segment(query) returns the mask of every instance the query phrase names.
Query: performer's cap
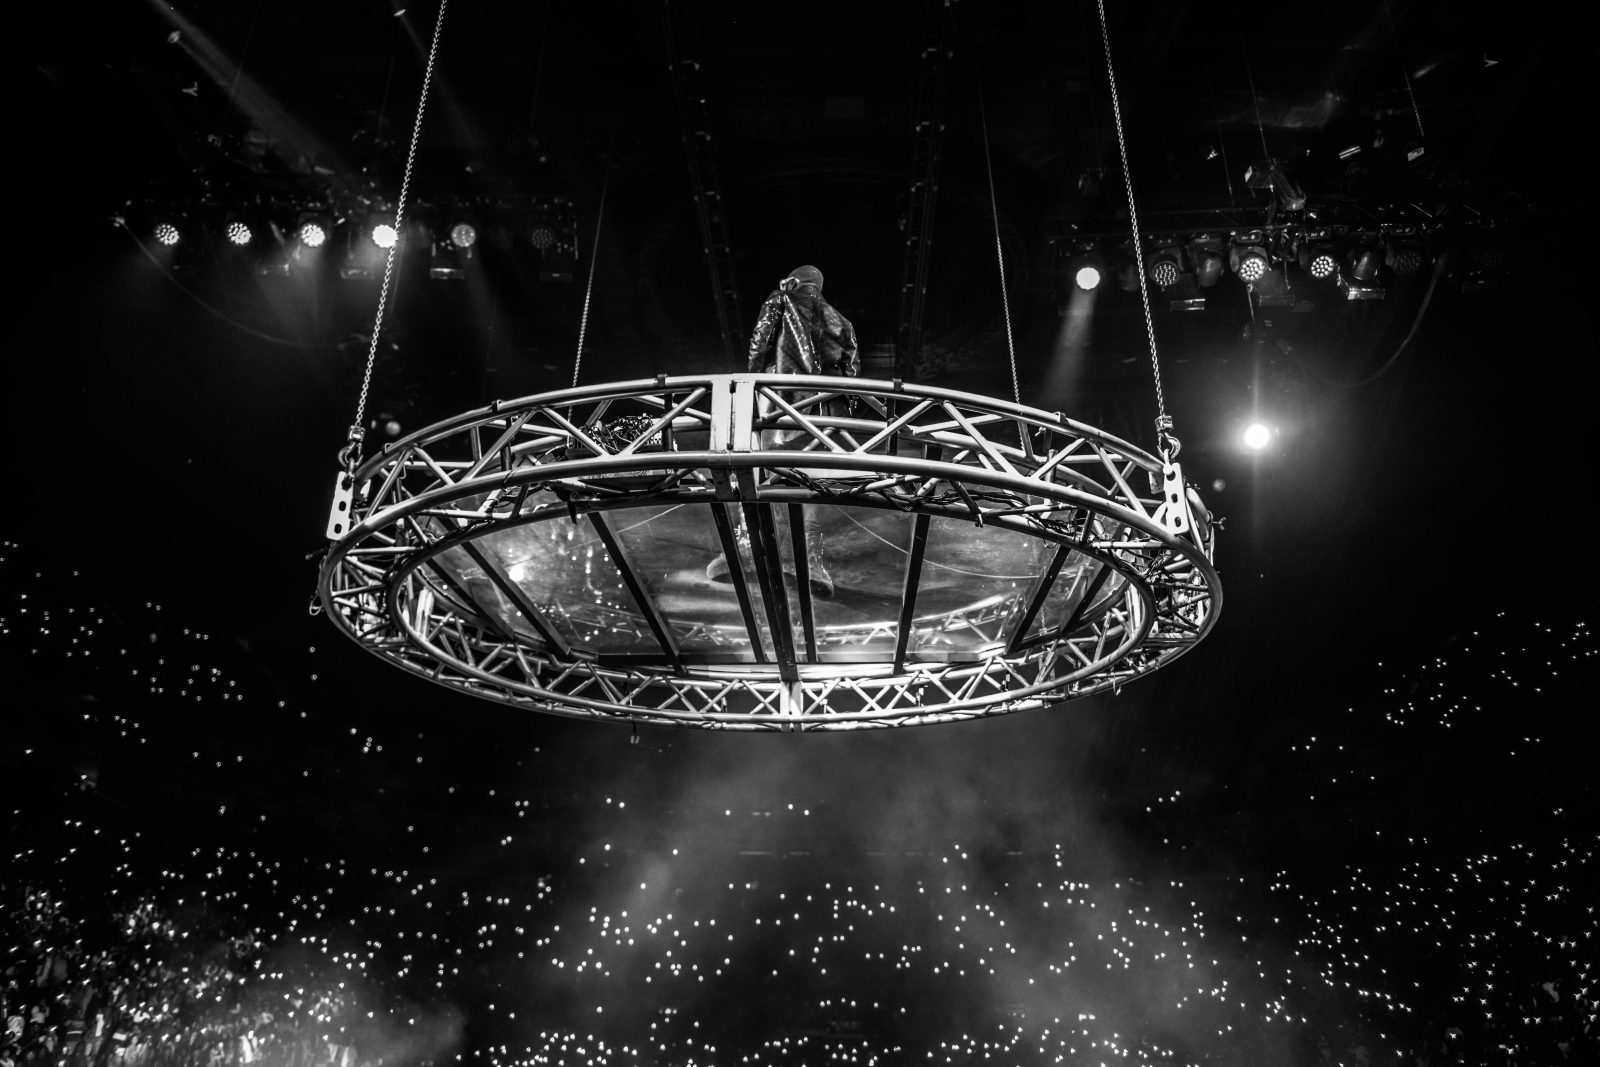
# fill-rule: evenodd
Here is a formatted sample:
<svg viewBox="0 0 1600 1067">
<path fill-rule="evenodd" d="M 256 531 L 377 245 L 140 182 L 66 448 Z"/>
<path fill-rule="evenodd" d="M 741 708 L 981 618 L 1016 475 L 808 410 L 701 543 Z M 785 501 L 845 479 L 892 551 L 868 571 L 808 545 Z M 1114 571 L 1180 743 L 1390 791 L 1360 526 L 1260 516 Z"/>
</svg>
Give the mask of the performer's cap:
<svg viewBox="0 0 1600 1067">
<path fill-rule="evenodd" d="M 796 279 L 801 285 L 814 285 L 819 291 L 823 285 L 823 275 L 815 266 L 805 265 L 796 268 L 787 276 Z"/>
</svg>

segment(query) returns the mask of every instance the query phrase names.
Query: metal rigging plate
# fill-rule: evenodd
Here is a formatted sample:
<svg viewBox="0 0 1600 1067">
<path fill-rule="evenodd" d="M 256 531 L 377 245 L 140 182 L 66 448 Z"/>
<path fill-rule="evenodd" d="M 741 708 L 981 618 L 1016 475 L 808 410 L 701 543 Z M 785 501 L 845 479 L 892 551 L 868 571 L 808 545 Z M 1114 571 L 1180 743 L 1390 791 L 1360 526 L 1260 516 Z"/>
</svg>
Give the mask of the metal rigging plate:
<svg viewBox="0 0 1600 1067">
<path fill-rule="evenodd" d="M 570 389 L 493 405 L 435 425 L 388 445 L 355 471 L 352 500 L 335 500 L 339 529 L 322 568 L 318 594 L 338 627 L 372 653 L 433 681 L 489 700 L 565 716 L 720 729 L 837 730 L 946 722 L 1029 709 L 1117 686 L 1168 663 L 1206 636 L 1222 602 L 1209 525 L 1192 490 L 1173 491 L 1175 468 L 1123 441 L 1057 414 L 951 390 L 861 379 L 771 375 L 667 377 Z M 833 596 L 813 595 L 816 564 L 832 572 Z M 725 580 L 708 579 L 707 565 L 723 556 Z"/>
</svg>

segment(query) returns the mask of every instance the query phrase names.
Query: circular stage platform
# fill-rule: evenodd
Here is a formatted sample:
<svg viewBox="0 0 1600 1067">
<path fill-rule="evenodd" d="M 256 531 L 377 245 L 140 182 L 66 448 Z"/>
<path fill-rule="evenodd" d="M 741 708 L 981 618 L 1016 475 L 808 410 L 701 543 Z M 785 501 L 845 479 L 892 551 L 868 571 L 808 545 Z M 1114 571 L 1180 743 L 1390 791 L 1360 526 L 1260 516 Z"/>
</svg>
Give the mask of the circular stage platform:
<svg viewBox="0 0 1600 1067">
<path fill-rule="evenodd" d="M 1059 414 L 949 390 L 886 381 L 770 375 L 667 377 L 577 388 L 491 405 L 397 440 L 361 465 L 337 488 L 318 593 L 337 626 L 366 649 L 423 677 L 476 696 L 552 714 L 660 725 L 749 730 L 840 730 L 945 722 L 1029 709 L 1113 687 L 1163 666 L 1205 637 L 1221 604 L 1209 520 L 1176 465 Z M 811 580 L 819 560 L 832 575 L 832 595 Z M 706 576 L 718 554 L 733 564 L 720 582 Z"/>
</svg>

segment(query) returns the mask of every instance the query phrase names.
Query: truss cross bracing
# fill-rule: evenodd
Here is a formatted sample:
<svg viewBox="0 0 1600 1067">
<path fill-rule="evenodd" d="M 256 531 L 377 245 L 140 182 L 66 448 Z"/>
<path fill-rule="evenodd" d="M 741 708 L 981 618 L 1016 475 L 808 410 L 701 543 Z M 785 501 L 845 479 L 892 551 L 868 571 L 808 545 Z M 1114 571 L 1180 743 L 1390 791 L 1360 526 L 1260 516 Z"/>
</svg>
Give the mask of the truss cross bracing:
<svg viewBox="0 0 1600 1067">
<path fill-rule="evenodd" d="M 450 688 L 539 712 L 665 725 L 751 730 L 835 730 L 946 722 L 1034 708 L 1117 686 L 1168 663 L 1206 636 L 1221 603 L 1209 521 L 1175 465 L 1063 415 L 950 390 L 848 378 L 716 374 L 581 387 L 502 403 L 448 420 L 392 443 L 355 470 L 347 512 L 335 511 L 319 587 L 323 604 L 345 634 L 382 658 Z M 819 564 L 832 571 L 833 593 L 811 581 Z M 708 579 L 707 568 L 720 554 L 725 581 Z"/>
</svg>

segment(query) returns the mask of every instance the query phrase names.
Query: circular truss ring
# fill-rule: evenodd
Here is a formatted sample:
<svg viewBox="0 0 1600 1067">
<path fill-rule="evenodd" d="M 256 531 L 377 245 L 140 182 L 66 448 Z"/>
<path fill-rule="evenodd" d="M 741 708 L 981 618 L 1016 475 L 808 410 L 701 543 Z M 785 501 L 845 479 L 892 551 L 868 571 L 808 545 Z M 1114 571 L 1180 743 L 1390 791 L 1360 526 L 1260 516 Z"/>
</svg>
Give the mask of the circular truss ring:
<svg viewBox="0 0 1600 1067">
<path fill-rule="evenodd" d="M 1059 413 L 936 387 L 852 378 L 708 374 L 586 386 L 499 403 L 446 420 L 384 446 L 336 489 L 318 596 L 344 634 L 390 663 L 460 692 L 536 711 L 601 720 L 739 730 L 839 730 L 948 722 L 1035 708 L 1115 687 L 1169 663 L 1207 635 L 1222 604 L 1210 521 L 1176 464 Z"/>
</svg>

